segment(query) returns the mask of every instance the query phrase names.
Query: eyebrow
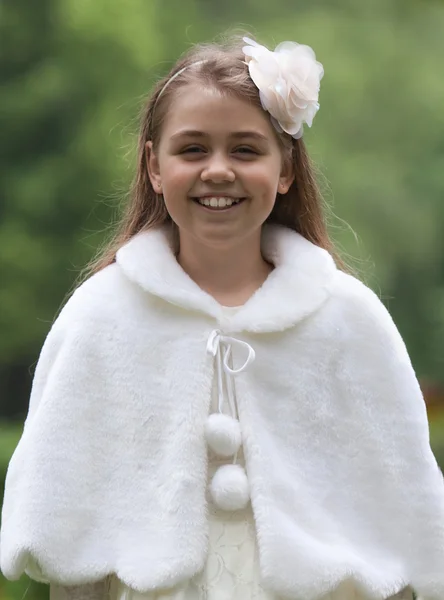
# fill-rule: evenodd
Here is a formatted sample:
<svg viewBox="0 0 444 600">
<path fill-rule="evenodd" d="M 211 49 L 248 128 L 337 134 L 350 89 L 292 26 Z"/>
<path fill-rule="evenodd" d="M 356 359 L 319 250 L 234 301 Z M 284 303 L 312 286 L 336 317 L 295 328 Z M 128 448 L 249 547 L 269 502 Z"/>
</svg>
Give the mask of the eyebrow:
<svg viewBox="0 0 444 600">
<path fill-rule="evenodd" d="M 239 132 L 234 132 L 229 136 L 235 139 L 250 138 L 256 139 L 259 141 L 268 141 L 268 138 L 264 135 L 260 133 L 253 131 L 237 131 Z M 207 133 L 197 130 L 184 130 L 172 135 L 171 138 L 173 140 L 184 137 L 201 137 L 199 138 L 210 137 Z"/>
</svg>

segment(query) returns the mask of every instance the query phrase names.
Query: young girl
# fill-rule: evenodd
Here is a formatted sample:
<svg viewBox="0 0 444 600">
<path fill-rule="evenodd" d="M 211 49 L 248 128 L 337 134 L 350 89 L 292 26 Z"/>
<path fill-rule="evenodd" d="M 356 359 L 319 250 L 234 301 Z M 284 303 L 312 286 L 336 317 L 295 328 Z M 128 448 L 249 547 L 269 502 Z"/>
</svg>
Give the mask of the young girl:
<svg viewBox="0 0 444 600">
<path fill-rule="evenodd" d="M 140 137 L 139 164 L 132 199 L 115 239 L 65 306 L 48 335 L 36 371 L 27 421 L 7 474 L 1 533 L 1 569 L 12 580 L 24 573 L 51 584 L 55 595 L 177 600 L 210 599 L 382 600 L 391 597 L 411 599 L 414 591 L 425 600 L 444 598 L 444 481 L 430 448 L 425 406 L 406 349 L 388 313 L 373 292 L 342 270 L 327 233 L 318 192 L 302 138 L 304 122 L 310 126 L 317 109 L 322 67 L 309 47 L 285 41 L 272 52 L 247 38 L 244 42 L 193 48 L 156 87 L 145 112 Z"/>
</svg>

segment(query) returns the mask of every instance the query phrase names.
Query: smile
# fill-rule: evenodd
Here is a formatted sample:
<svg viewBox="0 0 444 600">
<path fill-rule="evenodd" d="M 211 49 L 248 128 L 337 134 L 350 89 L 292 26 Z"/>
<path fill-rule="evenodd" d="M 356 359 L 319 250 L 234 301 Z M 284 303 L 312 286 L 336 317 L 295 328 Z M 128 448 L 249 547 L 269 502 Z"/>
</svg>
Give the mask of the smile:
<svg viewBox="0 0 444 600">
<path fill-rule="evenodd" d="M 246 198 L 241 198 L 223 197 L 215 196 L 213 197 L 193 198 L 194 201 L 205 208 L 212 210 L 224 210 L 232 208 L 242 203 Z"/>
</svg>

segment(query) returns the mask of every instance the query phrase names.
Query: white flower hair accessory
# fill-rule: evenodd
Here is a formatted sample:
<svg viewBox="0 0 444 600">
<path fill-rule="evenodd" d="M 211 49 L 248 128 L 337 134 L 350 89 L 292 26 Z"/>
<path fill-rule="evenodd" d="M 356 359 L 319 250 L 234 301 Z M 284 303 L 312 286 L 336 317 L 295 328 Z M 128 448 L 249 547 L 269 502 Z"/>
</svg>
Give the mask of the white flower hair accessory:
<svg viewBox="0 0 444 600">
<path fill-rule="evenodd" d="M 318 100 L 321 80 L 324 73 L 323 65 L 317 61 L 313 49 L 309 46 L 287 41 L 279 44 L 273 52 L 247 37 L 243 37 L 244 42 L 249 45 L 242 47 L 251 78 L 259 90 L 262 106 L 271 116 L 271 121 L 278 132 L 285 132 L 297 139 L 303 136 L 303 123 L 311 127 L 313 119 L 319 108 Z"/>
</svg>

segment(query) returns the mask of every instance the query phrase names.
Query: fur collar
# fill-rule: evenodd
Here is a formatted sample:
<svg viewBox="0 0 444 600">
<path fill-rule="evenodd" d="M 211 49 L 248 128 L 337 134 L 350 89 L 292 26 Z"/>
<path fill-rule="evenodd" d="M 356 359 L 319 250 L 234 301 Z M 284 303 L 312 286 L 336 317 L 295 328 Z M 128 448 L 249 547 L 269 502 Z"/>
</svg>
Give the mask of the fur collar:
<svg viewBox="0 0 444 600">
<path fill-rule="evenodd" d="M 337 271 L 333 259 L 327 251 L 313 244 L 295 231 L 276 225 L 269 225 L 263 228 L 262 245 L 264 257 L 276 267 L 261 287 L 247 302 L 230 323 L 230 331 L 272 332 L 289 328 L 318 309 L 330 295 L 333 282 Z M 167 227 L 141 232 L 118 251 L 116 260 L 128 278 L 150 293 L 178 306 L 203 312 L 217 318 L 221 318 L 221 306 L 212 296 L 201 289 L 181 268 L 173 253 L 171 236 Z"/>
</svg>

